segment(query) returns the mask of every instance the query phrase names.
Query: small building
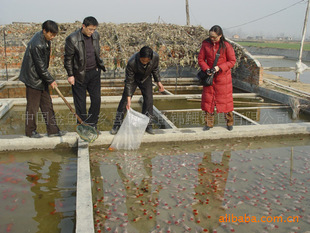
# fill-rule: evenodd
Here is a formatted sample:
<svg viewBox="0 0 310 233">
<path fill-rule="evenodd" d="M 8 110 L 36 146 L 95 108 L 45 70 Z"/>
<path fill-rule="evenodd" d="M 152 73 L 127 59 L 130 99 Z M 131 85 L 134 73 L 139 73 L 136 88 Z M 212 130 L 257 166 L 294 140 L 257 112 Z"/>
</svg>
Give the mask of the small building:
<svg viewBox="0 0 310 233">
<path fill-rule="evenodd" d="M 236 34 L 234 34 L 233 37 L 233 39 L 240 39 L 240 36 Z"/>
</svg>

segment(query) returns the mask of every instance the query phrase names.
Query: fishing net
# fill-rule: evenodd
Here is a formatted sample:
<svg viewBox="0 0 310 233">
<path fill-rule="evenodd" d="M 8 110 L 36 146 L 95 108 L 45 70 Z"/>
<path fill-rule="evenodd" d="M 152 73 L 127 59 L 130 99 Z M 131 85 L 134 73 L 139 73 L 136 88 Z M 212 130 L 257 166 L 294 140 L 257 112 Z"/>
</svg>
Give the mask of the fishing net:
<svg viewBox="0 0 310 233">
<path fill-rule="evenodd" d="M 85 141 L 90 142 L 90 143 L 94 141 L 98 138 L 99 134 L 97 130 L 93 127 L 85 124 L 79 124 L 76 126 L 76 130 L 80 137 Z"/>
<path fill-rule="evenodd" d="M 110 147 L 111 149 L 115 149 L 134 150 L 139 148 L 141 143 L 141 141 L 147 126 L 149 122 L 149 117 L 134 110 L 130 108 L 128 111 L 126 116 L 120 128 L 114 138 Z"/>
<path fill-rule="evenodd" d="M 60 96 L 63 100 L 64 102 L 77 119 L 80 124 L 79 123 L 76 127 L 76 130 L 79 135 L 83 140 L 91 143 L 97 139 L 99 135 L 99 133 L 95 128 L 84 123 L 83 122 L 81 118 L 76 114 L 74 110 L 66 99 L 56 85 L 55 89 Z"/>
</svg>

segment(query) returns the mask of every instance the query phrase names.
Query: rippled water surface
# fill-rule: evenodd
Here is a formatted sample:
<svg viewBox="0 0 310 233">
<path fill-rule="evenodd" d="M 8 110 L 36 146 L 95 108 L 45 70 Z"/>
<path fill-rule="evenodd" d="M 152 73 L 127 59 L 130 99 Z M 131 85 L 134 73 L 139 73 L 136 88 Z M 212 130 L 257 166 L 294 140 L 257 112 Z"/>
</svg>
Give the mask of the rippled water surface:
<svg viewBox="0 0 310 233">
<path fill-rule="evenodd" d="M 94 220 L 96 232 L 177 232 L 304 232 L 310 228 L 309 193 L 309 186 L 310 138 L 302 136 L 294 137 L 262 138 L 238 140 L 223 140 L 214 142 L 206 141 L 163 144 L 150 144 L 144 145 L 137 151 L 109 151 L 105 148 L 90 149 L 93 189 Z"/>
</svg>

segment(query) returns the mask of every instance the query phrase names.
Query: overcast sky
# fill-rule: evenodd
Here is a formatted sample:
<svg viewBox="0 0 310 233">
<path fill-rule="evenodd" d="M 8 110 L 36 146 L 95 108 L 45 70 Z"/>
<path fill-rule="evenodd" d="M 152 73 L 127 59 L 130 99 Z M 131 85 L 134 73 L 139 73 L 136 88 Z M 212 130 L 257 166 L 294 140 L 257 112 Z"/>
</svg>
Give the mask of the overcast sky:
<svg viewBox="0 0 310 233">
<path fill-rule="evenodd" d="M 50 1 L 42 0 L 1 0 L 0 17 L 0 25 L 7 24 L 14 22 L 34 22 L 41 23 L 48 19 L 61 23 L 73 22 L 77 20 L 81 21 L 87 16 L 95 16 L 99 22 L 127 23 L 125 22 L 133 23 L 140 22 L 157 23 L 160 16 L 160 22 L 182 25 L 186 25 L 185 0 L 114 0 L 110 1 L 106 0 L 54 0 Z M 231 34 L 236 33 L 245 36 L 251 35 L 266 36 L 290 36 L 294 38 L 301 38 L 307 5 L 308 0 L 188 0 L 190 8 L 190 21 L 192 25 L 200 25 L 207 29 L 216 24 L 221 25 L 224 29 L 224 34 Z M 310 34 L 309 25 L 307 28 L 307 38 Z"/>
</svg>

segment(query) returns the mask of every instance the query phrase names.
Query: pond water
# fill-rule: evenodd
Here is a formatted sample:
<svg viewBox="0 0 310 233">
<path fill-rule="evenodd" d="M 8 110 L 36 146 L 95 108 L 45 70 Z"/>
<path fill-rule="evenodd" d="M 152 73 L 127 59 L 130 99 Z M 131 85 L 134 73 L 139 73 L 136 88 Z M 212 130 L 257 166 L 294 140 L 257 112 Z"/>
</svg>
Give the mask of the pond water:
<svg viewBox="0 0 310 233">
<path fill-rule="evenodd" d="M 53 233 L 58 232 L 69 233 L 75 231 L 76 188 L 77 176 L 77 163 L 76 152 L 71 149 L 59 149 L 51 151 L 49 150 L 40 151 L 18 152 L 0 152 L 0 233 L 8 232 L 15 233 L 27 232 L 32 233 Z"/>
<path fill-rule="evenodd" d="M 292 112 L 291 108 L 276 109 L 272 109 L 272 107 L 279 104 L 265 98 L 263 103 L 258 100 L 248 99 L 239 99 L 235 98 L 234 102 L 235 111 L 242 114 L 247 117 L 256 122 L 260 124 L 283 124 L 287 123 L 310 122 L 310 115 L 303 112 L 299 112 L 299 116 L 296 120 L 292 118 Z M 205 115 L 203 111 L 185 111 L 181 112 L 172 110 L 185 109 L 200 109 L 200 99 L 190 99 L 186 100 L 180 99 L 182 100 L 154 100 L 154 105 L 161 111 L 163 111 L 163 114 L 173 123 L 179 128 L 198 127 L 202 127 L 204 124 L 204 117 Z M 215 125 L 225 126 L 226 122 L 225 117 L 223 113 L 217 114 L 215 112 Z M 253 124 L 248 121 L 240 117 L 241 116 L 234 115 L 234 125 L 244 125 Z M 271 106 L 271 108 L 265 109 L 243 109 L 238 110 L 238 107 L 250 107 L 253 106 L 262 107 Z"/>
<path fill-rule="evenodd" d="M 0 120 L 0 135 L 25 135 L 25 121 L 26 117 L 25 113 L 26 107 L 24 106 L 14 106 L 11 110 L 6 113 Z M 54 105 L 54 109 L 57 125 L 59 126 L 60 130 L 64 130 L 70 132 L 76 132 L 76 119 L 74 115 L 70 111 L 66 105 Z M 116 113 L 117 108 L 117 104 L 102 104 L 98 122 L 98 129 L 102 131 L 106 131 L 111 130 Z M 37 122 L 37 131 L 42 134 L 46 134 L 46 127 L 44 119 L 41 112 L 39 111 L 36 118 Z M 141 107 L 138 103 L 133 103 L 132 106 L 140 111 Z"/>
<path fill-rule="evenodd" d="M 290 108 L 278 109 L 256 109 L 238 110 L 237 107 L 263 106 L 271 106 L 274 104 L 279 104 L 265 98 L 263 103 L 262 101 L 255 99 L 238 99 L 234 98 L 236 111 L 257 122 L 260 124 L 278 124 L 291 123 L 306 122 L 310 121 L 310 116 L 301 111 L 297 119 L 292 119 L 292 111 Z M 204 123 L 204 111 L 190 111 L 178 112 L 172 110 L 185 109 L 200 109 L 200 99 L 177 100 L 155 99 L 154 104 L 169 120 L 179 128 L 198 127 L 203 127 Z M 24 135 L 25 129 L 25 106 L 15 106 L 0 119 L 0 135 Z M 76 122 L 76 118 L 65 105 L 54 105 L 55 116 L 58 125 L 60 129 L 70 132 L 75 132 Z M 102 131 L 107 131 L 111 130 L 115 117 L 118 104 L 114 103 L 108 104 L 102 104 L 98 124 L 98 129 Z M 37 116 L 37 131 L 42 134 L 46 134 L 46 125 L 40 111 Z M 224 114 L 215 114 L 215 125 L 225 126 L 226 122 Z M 250 122 L 234 114 L 234 125 L 244 125 L 251 124 Z M 154 118 L 153 123 L 154 128 L 163 128 L 162 120 Z M 141 112 L 141 107 L 140 103 L 133 103 L 132 108 L 137 111 Z M 163 110 L 170 110 L 166 112 Z"/>
<path fill-rule="evenodd" d="M 94 219 L 96 232 L 128 232 L 132 233 L 165 232 L 219 232 L 279 232 L 283 233 L 292 232 L 304 232 L 309 229 L 310 219 L 309 177 L 310 169 L 310 136 L 283 137 L 273 138 L 251 138 L 239 140 L 202 141 L 189 143 L 149 144 L 143 144 L 138 151 L 109 151 L 105 148 L 91 148 L 90 153 L 93 194 Z"/>
<path fill-rule="evenodd" d="M 263 67 L 295 67 L 297 60 L 296 61 L 287 59 L 267 58 L 257 58 L 257 60 L 261 63 Z M 291 80 L 295 80 L 296 76 L 296 73 L 293 71 L 271 71 L 265 70 L 264 72 L 272 74 L 278 76 L 286 78 Z M 300 75 L 300 82 L 306 83 L 310 83 L 310 70 L 306 70 L 301 74 Z M 302 62 L 305 64 L 309 67 L 310 67 L 310 62 Z"/>
</svg>

